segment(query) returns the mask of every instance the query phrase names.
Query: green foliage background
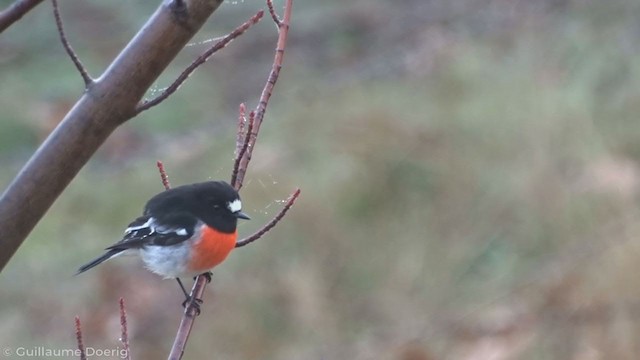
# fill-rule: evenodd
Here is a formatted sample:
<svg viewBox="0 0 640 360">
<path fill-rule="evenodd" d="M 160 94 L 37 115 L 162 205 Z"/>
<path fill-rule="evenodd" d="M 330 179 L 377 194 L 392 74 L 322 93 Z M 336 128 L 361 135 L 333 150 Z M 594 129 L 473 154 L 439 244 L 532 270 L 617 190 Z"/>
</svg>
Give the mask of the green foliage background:
<svg viewBox="0 0 640 360">
<path fill-rule="evenodd" d="M 248 235 L 273 216 L 291 191 L 300 186 L 303 195 L 288 217 L 263 240 L 237 251 L 217 270 L 184 358 L 247 359 L 484 359 L 491 355 L 522 359 L 581 359 L 592 350 L 604 358 L 634 359 L 639 356 L 637 316 L 639 303 L 637 199 L 640 182 L 640 3 L 632 0 L 568 0 L 514 1 L 483 0 L 323 1 L 296 0 L 290 41 L 281 78 L 271 102 L 242 195 L 245 208 L 254 220 L 243 224 L 239 232 Z M 145 272 L 135 260 L 120 258 L 79 277 L 72 276 L 76 268 L 118 239 L 126 223 L 139 213 L 145 200 L 162 189 L 154 161 L 164 160 L 173 185 L 229 177 L 238 103 L 255 104 L 270 66 L 276 33 L 268 18 L 207 63 L 170 100 L 121 127 L 72 183 L 0 276 L 0 346 L 74 348 L 73 318 L 77 313 L 85 325 L 85 343 L 98 349 L 119 346 L 118 297 L 127 301 L 133 357 L 142 359 L 166 356 L 179 321 L 181 296 L 176 285 Z M 82 82 L 58 41 L 49 3 L 42 5 L 0 36 L 0 184 L 6 185 L 82 91 Z M 67 0 L 60 3 L 69 39 L 93 75 L 98 75 L 144 22 L 158 2 Z M 263 6 L 262 2 L 225 3 L 155 87 L 166 86 L 207 45 L 200 42 L 222 35 Z"/>
</svg>

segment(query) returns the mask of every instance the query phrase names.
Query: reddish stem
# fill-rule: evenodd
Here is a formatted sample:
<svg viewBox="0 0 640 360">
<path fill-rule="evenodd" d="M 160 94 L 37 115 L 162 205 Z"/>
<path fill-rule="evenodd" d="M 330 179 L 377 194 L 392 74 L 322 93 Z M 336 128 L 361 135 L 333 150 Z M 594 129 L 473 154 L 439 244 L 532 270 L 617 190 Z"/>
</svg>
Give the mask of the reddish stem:
<svg viewBox="0 0 640 360">
<path fill-rule="evenodd" d="M 276 24 L 279 28 L 282 22 L 276 12 L 274 8 L 273 1 L 271 0 L 267 0 L 267 6 L 270 14 L 273 20 Z"/>
<path fill-rule="evenodd" d="M 232 173 L 231 184 L 236 190 L 240 190 L 242 186 L 242 182 L 238 182 L 238 176 L 244 179 L 244 172 L 246 172 L 246 168 L 242 169 L 240 166 L 241 160 L 244 156 L 247 150 L 250 145 L 254 127 L 255 123 L 255 111 L 251 111 L 249 115 L 249 122 L 245 132 L 242 141 L 242 145 L 235 160 L 233 169 Z"/>
<path fill-rule="evenodd" d="M 286 204 L 280 212 L 268 223 L 264 226 L 257 232 L 247 238 L 237 242 L 235 247 L 238 248 L 247 245 L 260 238 L 275 226 L 286 214 L 293 205 L 298 197 L 300 193 L 300 189 L 297 189 L 289 198 Z"/>
<path fill-rule="evenodd" d="M 121 332 L 121 336 L 120 340 L 124 347 L 125 356 L 124 359 L 131 360 L 130 351 L 130 346 L 128 336 L 128 331 L 127 318 L 124 300 L 122 297 L 119 300 L 120 316 Z"/>
<path fill-rule="evenodd" d="M 171 187 L 168 177 L 163 164 L 162 162 L 158 160 L 156 164 L 160 173 L 162 183 L 165 188 L 165 190 L 169 190 Z"/>
<path fill-rule="evenodd" d="M 282 21 L 277 22 L 278 26 L 278 39 L 273 62 L 272 68 L 265 84 L 257 107 L 255 113 L 254 132 L 257 136 L 251 136 L 246 152 L 240 163 L 236 185 L 238 189 L 242 187 L 246 171 L 250 162 L 257 138 L 268 104 L 270 98 L 282 67 L 284 53 L 288 36 L 289 27 L 291 16 L 292 4 L 292 0 L 287 0 L 284 9 L 284 16 Z"/>
<path fill-rule="evenodd" d="M 80 319 L 76 315 L 75 320 L 76 336 L 77 346 L 80 353 L 80 358 L 81 360 L 85 360 L 87 359 L 86 352 L 83 341 L 81 325 Z"/>
<path fill-rule="evenodd" d="M 237 131 L 236 148 L 234 154 L 235 157 L 234 162 L 236 162 L 239 154 L 244 143 L 243 143 L 245 135 L 245 125 L 247 121 L 246 116 L 246 108 L 244 103 L 241 103 L 239 107 L 239 111 Z"/>
</svg>

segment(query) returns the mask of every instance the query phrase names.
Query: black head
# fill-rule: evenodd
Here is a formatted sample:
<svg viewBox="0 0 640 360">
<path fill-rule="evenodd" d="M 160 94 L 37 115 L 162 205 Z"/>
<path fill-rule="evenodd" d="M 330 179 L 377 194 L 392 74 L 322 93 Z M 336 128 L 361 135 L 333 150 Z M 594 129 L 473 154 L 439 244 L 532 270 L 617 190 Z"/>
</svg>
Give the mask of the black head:
<svg viewBox="0 0 640 360">
<path fill-rule="evenodd" d="M 160 214 L 183 212 L 188 213 L 220 231 L 230 233 L 236 231 L 237 218 L 250 219 L 247 215 L 241 211 L 242 204 L 239 195 L 236 190 L 224 181 L 211 181 L 172 188 L 153 197 L 147 204 L 144 213 L 156 217 Z"/>
</svg>

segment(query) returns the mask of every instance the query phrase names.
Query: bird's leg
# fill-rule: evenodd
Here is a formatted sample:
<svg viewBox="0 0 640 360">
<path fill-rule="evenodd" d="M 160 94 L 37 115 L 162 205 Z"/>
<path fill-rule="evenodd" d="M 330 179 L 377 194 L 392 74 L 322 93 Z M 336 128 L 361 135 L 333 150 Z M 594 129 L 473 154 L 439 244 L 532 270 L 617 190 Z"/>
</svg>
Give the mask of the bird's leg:
<svg viewBox="0 0 640 360">
<path fill-rule="evenodd" d="M 184 286 L 179 278 L 176 278 L 177 281 L 182 291 L 187 299 L 187 301 L 190 297 L 189 294 L 186 290 Z"/>
<path fill-rule="evenodd" d="M 186 308 L 187 304 L 191 305 L 195 310 L 196 316 L 197 316 L 201 313 L 200 306 L 203 301 L 200 299 L 191 296 L 186 290 L 184 286 L 179 278 L 176 278 L 177 281 L 186 298 L 184 302 L 183 301 L 182 306 Z"/>
</svg>

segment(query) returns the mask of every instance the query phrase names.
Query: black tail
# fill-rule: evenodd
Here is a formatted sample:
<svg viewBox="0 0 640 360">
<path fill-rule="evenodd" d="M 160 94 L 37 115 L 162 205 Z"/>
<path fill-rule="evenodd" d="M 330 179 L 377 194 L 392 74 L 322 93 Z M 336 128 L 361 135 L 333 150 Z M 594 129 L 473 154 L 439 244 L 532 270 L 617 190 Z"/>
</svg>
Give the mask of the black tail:
<svg viewBox="0 0 640 360">
<path fill-rule="evenodd" d="M 77 275 L 86 271 L 92 268 L 109 259 L 119 253 L 123 251 L 124 250 L 118 249 L 112 249 L 107 252 L 103 255 L 84 265 L 80 267 L 75 275 Z"/>
</svg>

